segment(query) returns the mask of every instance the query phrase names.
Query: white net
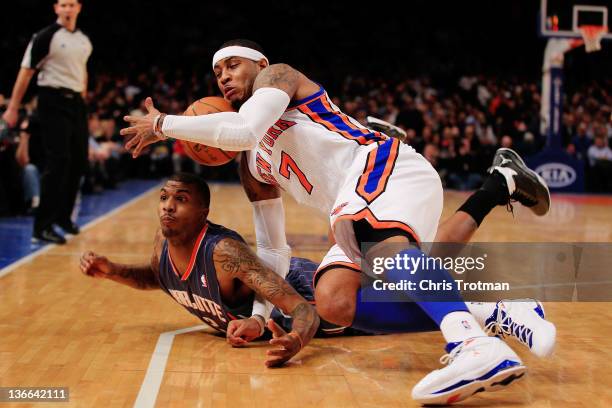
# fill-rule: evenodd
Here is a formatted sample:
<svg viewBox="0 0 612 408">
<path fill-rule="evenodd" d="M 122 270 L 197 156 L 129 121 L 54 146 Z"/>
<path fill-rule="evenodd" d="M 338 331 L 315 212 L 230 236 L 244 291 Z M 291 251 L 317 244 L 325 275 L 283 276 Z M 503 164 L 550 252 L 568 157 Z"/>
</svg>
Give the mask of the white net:
<svg viewBox="0 0 612 408">
<path fill-rule="evenodd" d="M 580 32 L 582 36 L 585 45 L 585 49 L 587 53 L 593 52 L 601 50 L 601 39 L 608 31 L 607 26 L 585 25 L 579 27 Z"/>
</svg>

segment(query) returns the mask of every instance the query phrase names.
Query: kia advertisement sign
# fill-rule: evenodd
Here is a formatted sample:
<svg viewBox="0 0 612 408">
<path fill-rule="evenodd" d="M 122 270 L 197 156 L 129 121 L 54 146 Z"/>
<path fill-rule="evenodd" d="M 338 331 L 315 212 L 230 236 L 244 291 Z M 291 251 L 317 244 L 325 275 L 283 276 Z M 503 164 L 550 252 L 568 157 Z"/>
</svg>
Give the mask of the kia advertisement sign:
<svg viewBox="0 0 612 408">
<path fill-rule="evenodd" d="M 538 166 L 535 170 L 546 182 L 549 188 L 562 188 L 571 186 L 576 181 L 577 175 L 575 169 L 565 164 L 552 162 L 554 163 L 548 163 Z"/>
<path fill-rule="evenodd" d="M 554 149 L 547 149 L 540 153 L 526 160 L 528 166 L 541 176 L 545 180 L 551 191 L 564 192 L 584 192 L 584 162 L 574 158 L 562 150 Z"/>
</svg>

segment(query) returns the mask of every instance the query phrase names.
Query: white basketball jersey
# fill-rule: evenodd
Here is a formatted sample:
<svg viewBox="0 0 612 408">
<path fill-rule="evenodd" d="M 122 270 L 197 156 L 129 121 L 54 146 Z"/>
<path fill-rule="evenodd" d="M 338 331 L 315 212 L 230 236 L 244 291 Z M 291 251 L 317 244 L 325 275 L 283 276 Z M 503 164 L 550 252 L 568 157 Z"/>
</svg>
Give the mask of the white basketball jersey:
<svg viewBox="0 0 612 408">
<path fill-rule="evenodd" d="M 368 152 L 376 148 L 379 142 L 390 139 L 385 135 L 366 128 L 354 119 L 341 112 L 332 102 L 322 87 L 318 92 L 305 99 L 292 102 L 280 119 L 268 131 L 256 148 L 249 153 L 249 168 L 254 177 L 260 181 L 278 186 L 293 196 L 298 202 L 315 208 L 328 215 L 341 189 L 347 180 L 349 170 L 356 161 L 365 162 Z"/>
</svg>

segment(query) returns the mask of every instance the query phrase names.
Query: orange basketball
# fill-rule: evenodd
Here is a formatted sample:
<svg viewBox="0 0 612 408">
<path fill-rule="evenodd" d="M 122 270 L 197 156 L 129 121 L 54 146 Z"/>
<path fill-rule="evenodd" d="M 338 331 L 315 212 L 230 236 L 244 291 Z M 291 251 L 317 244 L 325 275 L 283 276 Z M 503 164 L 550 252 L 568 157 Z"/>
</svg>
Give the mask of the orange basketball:
<svg viewBox="0 0 612 408">
<path fill-rule="evenodd" d="M 186 154 L 195 161 L 206 166 L 219 166 L 228 163 L 237 156 L 239 152 L 227 151 L 218 148 L 182 140 L 180 142 L 183 146 Z M 220 97 L 206 97 L 196 101 L 185 110 L 184 115 L 189 116 L 195 116 L 204 115 L 212 113 L 234 111 L 229 102 Z"/>
</svg>

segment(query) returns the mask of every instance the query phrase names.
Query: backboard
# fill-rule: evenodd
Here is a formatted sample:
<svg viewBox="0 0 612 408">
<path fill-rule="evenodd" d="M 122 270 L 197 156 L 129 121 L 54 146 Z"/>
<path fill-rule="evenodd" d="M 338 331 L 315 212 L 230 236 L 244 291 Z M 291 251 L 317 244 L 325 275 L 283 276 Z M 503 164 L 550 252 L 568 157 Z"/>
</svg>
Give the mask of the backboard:
<svg viewBox="0 0 612 408">
<path fill-rule="evenodd" d="M 579 27 L 585 25 L 608 26 L 608 31 L 602 39 L 612 40 L 612 35 L 610 28 L 609 12 L 612 8 L 612 0 L 541 0 L 541 7 L 539 15 L 539 32 L 541 36 L 548 38 L 582 38 Z"/>
</svg>

